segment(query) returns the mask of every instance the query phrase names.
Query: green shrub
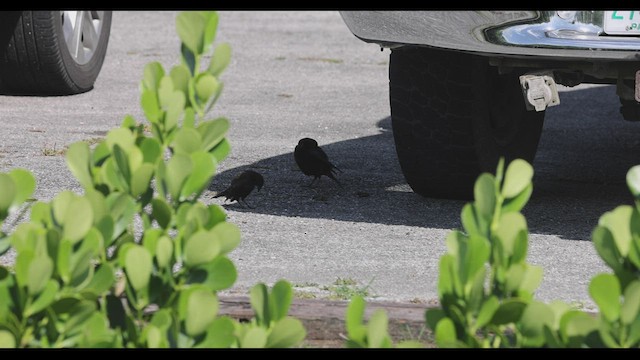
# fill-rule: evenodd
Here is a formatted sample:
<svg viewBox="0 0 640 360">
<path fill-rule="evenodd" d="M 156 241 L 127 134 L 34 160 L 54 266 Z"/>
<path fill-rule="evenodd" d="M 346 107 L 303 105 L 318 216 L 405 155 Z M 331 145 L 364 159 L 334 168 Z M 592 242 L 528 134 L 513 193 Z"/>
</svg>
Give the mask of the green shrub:
<svg viewBox="0 0 640 360">
<path fill-rule="evenodd" d="M 447 238 L 447 253 L 441 257 L 438 288 L 441 307 L 426 311 L 426 323 L 434 332 L 436 344 L 440 347 L 611 347 L 640 347 L 640 166 L 631 167 L 627 175 L 627 183 L 635 201 L 634 206 L 623 205 L 602 215 L 592 235 L 594 245 L 599 255 L 614 273 L 594 276 L 589 286 L 589 293 L 599 308 L 599 313 L 595 315 L 574 309 L 559 300 L 548 304 L 535 300 L 534 294 L 542 278 L 542 268 L 526 263 L 528 236 L 526 220 L 520 212 L 527 202 L 532 192 L 533 168 L 523 160 L 514 160 L 503 173 L 504 163 L 500 161 L 495 176 L 487 173 L 480 175 L 474 186 L 474 202 L 464 205 L 461 214 L 463 229 L 451 232 Z M 378 328 L 375 342 L 366 342 L 365 329 L 360 323 L 364 301 L 357 297 L 352 300 L 347 317 L 348 346 L 368 346 L 389 347 L 389 337 L 380 335 L 383 329 L 386 335 L 386 316 L 382 313 L 372 315 L 369 326 Z"/>
<path fill-rule="evenodd" d="M 121 127 L 110 130 L 104 140 L 91 149 L 86 142 L 71 144 L 66 155 L 68 167 L 84 189 L 82 196 L 65 190 L 49 202 L 37 202 L 32 205 L 29 221 L 21 224 L 10 234 L 0 233 L 0 255 L 13 247 L 17 255 L 13 272 L 0 266 L 0 347 L 286 347 L 298 345 L 306 337 L 301 321 L 287 316 L 292 294 L 291 286 L 285 281 L 277 282 L 270 293 L 264 284 L 257 284 L 250 295 L 257 318 L 248 323 L 240 323 L 230 318 L 218 316 L 217 291 L 230 288 L 237 276 L 234 264 L 226 255 L 240 243 L 240 233 L 237 227 L 227 222 L 224 210 L 219 205 L 207 205 L 198 200 L 214 176 L 217 164 L 227 156 L 230 147 L 226 137 L 230 122 L 222 117 L 212 119 L 206 118 L 224 88 L 218 77 L 229 63 L 231 48 L 227 43 L 213 47 L 219 16 L 214 12 L 182 12 L 177 16 L 176 29 L 181 41 L 181 63 L 166 72 L 158 61 L 146 65 L 140 86 L 142 109 L 151 126 L 151 135 L 131 116 L 126 116 Z M 17 169 L 0 175 L 0 222 L 30 197 L 36 186 L 30 171 Z M 212 50 L 208 65 L 202 61 Z M 143 225 L 136 228 L 136 218 Z"/>
</svg>

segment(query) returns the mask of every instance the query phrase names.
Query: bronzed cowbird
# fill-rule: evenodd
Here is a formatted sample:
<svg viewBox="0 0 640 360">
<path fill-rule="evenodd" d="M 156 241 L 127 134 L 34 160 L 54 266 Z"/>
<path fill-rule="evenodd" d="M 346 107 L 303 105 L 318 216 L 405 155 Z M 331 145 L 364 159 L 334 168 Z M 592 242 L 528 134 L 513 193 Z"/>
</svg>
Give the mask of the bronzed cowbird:
<svg viewBox="0 0 640 360">
<path fill-rule="evenodd" d="M 335 178 L 336 170 L 341 171 L 335 165 L 330 162 L 327 155 L 318 145 L 316 140 L 309 138 L 302 138 L 298 143 L 294 151 L 294 157 L 298 166 L 303 173 L 308 176 L 314 176 L 310 186 L 323 175 L 328 177 L 340 184 L 340 182 Z"/>
<path fill-rule="evenodd" d="M 246 201 L 245 199 L 257 186 L 258 192 L 263 187 L 264 181 L 263 176 L 257 172 L 252 170 L 246 170 L 241 173 L 232 179 L 230 186 L 223 191 L 215 195 L 214 198 L 225 196 L 225 202 L 228 200 L 232 201 L 243 202 L 247 207 L 252 208 Z"/>
</svg>

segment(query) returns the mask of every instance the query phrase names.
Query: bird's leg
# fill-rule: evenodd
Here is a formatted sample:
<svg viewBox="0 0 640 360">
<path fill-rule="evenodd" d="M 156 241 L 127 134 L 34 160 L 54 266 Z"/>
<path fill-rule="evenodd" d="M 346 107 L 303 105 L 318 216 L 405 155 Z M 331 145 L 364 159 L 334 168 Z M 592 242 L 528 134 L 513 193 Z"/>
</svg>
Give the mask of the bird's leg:
<svg viewBox="0 0 640 360">
<path fill-rule="evenodd" d="M 246 201 L 245 199 L 242 199 L 242 202 L 250 209 L 254 209 L 255 207 L 250 206 Z"/>
<path fill-rule="evenodd" d="M 314 177 L 311 182 L 308 186 L 308 187 L 312 187 L 312 186 L 314 183 L 318 178 L 319 177 Z"/>
</svg>

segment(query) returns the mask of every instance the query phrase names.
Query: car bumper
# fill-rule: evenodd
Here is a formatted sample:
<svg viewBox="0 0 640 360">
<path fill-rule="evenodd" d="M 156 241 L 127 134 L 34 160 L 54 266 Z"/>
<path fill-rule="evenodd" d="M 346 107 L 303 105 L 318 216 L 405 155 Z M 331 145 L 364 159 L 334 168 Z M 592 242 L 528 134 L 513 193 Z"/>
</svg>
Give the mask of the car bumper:
<svg viewBox="0 0 640 360">
<path fill-rule="evenodd" d="M 603 21 L 604 11 L 578 11 L 573 18 L 566 20 L 562 18 L 554 11 L 341 11 L 341 16 L 352 33 L 363 41 L 376 43 L 383 47 L 392 48 L 409 45 L 427 46 L 503 57 L 520 58 L 524 59 L 533 57 L 564 61 L 569 60 L 640 62 L 640 36 L 611 36 L 603 33 Z"/>
</svg>

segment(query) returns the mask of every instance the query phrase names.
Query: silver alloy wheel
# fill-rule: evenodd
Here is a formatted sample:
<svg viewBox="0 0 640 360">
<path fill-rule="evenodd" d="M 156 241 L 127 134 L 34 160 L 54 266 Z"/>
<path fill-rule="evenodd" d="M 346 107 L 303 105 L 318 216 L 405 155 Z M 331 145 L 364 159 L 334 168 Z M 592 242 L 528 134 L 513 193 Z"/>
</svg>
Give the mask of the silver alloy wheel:
<svg viewBox="0 0 640 360">
<path fill-rule="evenodd" d="M 62 26 L 65 42 L 70 53 L 75 62 L 81 65 L 88 63 L 94 54 L 97 48 L 103 23 L 104 11 L 61 11 L 61 18 Z"/>
</svg>

